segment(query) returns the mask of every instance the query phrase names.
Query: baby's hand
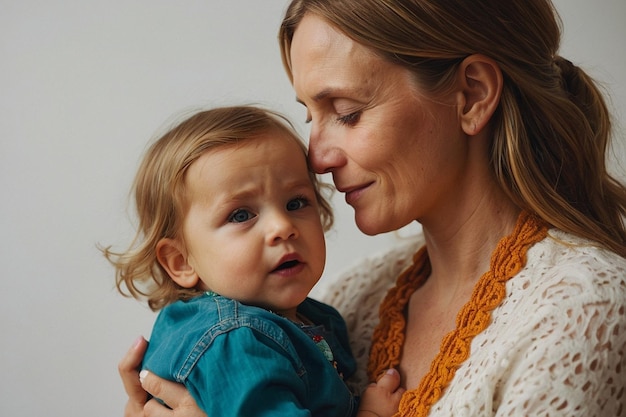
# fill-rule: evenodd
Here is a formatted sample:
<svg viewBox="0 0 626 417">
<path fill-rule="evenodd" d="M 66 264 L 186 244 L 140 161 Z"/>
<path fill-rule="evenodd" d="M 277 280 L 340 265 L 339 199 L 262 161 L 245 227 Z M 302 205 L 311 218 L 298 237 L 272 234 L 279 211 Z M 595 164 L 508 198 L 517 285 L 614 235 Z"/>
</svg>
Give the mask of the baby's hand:
<svg viewBox="0 0 626 417">
<path fill-rule="evenodd" d="M 389 417 L 397 413 L 401 397 L 406 389 L 400 387 L 400 376 L 397 370 L 393 369 L 389 369 L 381 376 L 377 382 L 369 385 L 364 392 L 361 398 L 359 409 L 357 417 Z"/>
</svg>

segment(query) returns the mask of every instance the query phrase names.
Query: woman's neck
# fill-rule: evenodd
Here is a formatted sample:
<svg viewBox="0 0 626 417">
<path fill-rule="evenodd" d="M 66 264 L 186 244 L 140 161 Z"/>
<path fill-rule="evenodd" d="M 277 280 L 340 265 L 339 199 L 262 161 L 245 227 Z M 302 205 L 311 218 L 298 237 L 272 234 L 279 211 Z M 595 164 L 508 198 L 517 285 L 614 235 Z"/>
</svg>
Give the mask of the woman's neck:
<svg viewBox="0 0 626 417">
<path fill-rule="evenodd" d="M 446 221 L 440 224 L 423 223 L 422 225 L 432 270 L 429 280 L 431 284 L 445 291 L 460 285 L 473 285 L 488 268 L 492 253 L 501 239 L 512 232 L 521 210 L 507 198 L 502 195 L 496 196 L 486 193 L 485 197 L 480 199 L 477 204 L 468 209 L 462 208 L 449 216 L 439 216 L 439 218 L 447 217 Z"/>
</svg>

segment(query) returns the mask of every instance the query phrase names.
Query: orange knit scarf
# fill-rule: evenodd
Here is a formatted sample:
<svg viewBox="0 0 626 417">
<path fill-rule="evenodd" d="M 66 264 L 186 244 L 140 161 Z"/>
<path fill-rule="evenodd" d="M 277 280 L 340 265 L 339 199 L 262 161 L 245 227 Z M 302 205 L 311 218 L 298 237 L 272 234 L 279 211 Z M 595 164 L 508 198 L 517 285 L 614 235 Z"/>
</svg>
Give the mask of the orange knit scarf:
<svg viewBox="0 0 626 417">
<path fill-rule="evenodd" d="M 426 416 L 432 406 L 441 396 L 446 387 L 452 379 L 458 366 L 469 357 L 471 340 L 489 325 L 491 318 L 491 311 L 499 305 L 506 295 L 505 283 L 524 267 L 526 260 L 526 253 L 529 247 L 545 238 L 548 228 L 544 222 L 524 212 L 519 216 L 515 229 L 510 236 L 502 238 L 491 257 L 490 270 L 483 275 L 476 284 L 471 298 L 458 313 L 456 320 L 456 329 L 448 334 L 442 341 L 439 352 L 431 364 L 430 370 L 422 379 L 418 388 L 405 392 L 402 398 L 397 416 L 409 417 Z M 398 366 L 404 339 L 405 319 L 404 312 L 411 295 L 424 281 L 430 274 L 431 268 L 425 246 L 414 255 L 414 264 L 400 275 L 394 288 L 389 291 L 379 309 L 380 322 L 374 332 L 368 367 L 368 376 L 372 381 L 386 369 Z"/>
</svg>

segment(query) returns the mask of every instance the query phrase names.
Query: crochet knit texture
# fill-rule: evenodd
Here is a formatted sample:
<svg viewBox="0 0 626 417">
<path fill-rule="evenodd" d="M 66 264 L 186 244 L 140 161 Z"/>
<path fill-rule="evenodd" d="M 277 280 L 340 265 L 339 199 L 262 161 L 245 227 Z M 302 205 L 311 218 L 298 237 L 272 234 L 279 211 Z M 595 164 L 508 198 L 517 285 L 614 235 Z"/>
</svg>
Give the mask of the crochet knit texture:
<svg viewBox="0 0 626 417">
<path fill-rule="evenodd" d="M 544 238 L 525 250 L 526 262 L 514 276 L 504 283 L 504 297 L 485 320 L 488 326 L 466 342 L 468 358 L 450 370 L 440 363 L 452 363 L 449 358 L 439 356 L 432 368 L 443 374 L 430 374 L 433 382 L 441 385 L 421 391 L 411 386 L 403 398 L 400 416 L 414 416 L 419 410 L 430 417 L 502 417 L 525 416 L 548 417 L 591 417 L 626 416 L 626 259 L 590 241 L 552 227 Z M 323 300 L 336 307 L 346 320 L 352 349 L 358 365 L 356 374 L 347 381 L 356 392 L 361 392 L 369 382 L 367 374 L 368 355 L 374 330 L 379 324 L 379 308 L 385 295 L 407 268 L 419 271 L 421 262 L 427 265 L 426 254 L 414 255 L 425 243 L 423 234 L 402 237 L 389 249 L 346 266 L 346 271 L 331 282 L 323 296 Z M 402 344 L 399 340 L 388 347 L 378 346 L 383 350 L 373 368 L 386 368 L 398 360 Z M 517 268 L 514 263 L 495 257 L 494 263 L 511 267 L 512 271 L 498 273 L 509 276 Z M 433 402 L 428 410 L 409 404 L 422 402 L 426 398 Z M 470 320 L 455 326 L 458 330 L 476 323 Z M 412 275 L 417 280 L 415 287 L 426 277 L 418 273 Z M 400 298 L 410 297 L 412 291 L 408 290 Z M 403 307 L 391 305 L 400 313 Z M 389 321 L 389 327 L 396 326 L 395 321 Z M 404 338 L 402 326 L 398 336 Z M 443 384 L 446 374 L 451 380 Z M 458 352 L 451 350 L 451 358 Z M 413 269 L 414 258 L 418 261 Z"/>
<path fill-rule="evenodd" d="M 446 386 L 451 380 L 459 364 L 469 357 L 471 340 L 489 325 L 492 310 L 501 303 L 506 294 L 505 283 L 525 265 L 525 257 L 528 247 L 546 237 L 547 226 L 542 222 L 524 212 L 520 217 L 513 233 L 500 241 L 492 256 L 490 268 L 477 282 L 470 300 L 458 313 L 455 330 L 448 334 L 442 341 L 439 352 L 417 389 L 404 393 L 398 413 L 403 416 L 426 416 L 430 408 L 440 397 Z M 395 287 L 389 292 L 380 307 L 380 323 L 374 332 L 368 372 L 369 380 L 375 380 L 385 369 L 398 366 L 404 339 L 405 318 L 404 310 L 412 294 L 430 274 L 431 269 L 425 246 L 415 254 L 413 265 L 399 277 Z"/>
</svg>

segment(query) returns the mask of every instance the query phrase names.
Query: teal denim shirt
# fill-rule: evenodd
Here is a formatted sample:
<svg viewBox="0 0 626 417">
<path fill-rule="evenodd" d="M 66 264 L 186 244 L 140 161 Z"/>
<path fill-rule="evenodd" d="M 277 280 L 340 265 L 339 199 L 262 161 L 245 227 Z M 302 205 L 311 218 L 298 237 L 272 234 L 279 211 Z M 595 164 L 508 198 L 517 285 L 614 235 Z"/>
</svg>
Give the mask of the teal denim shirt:
<svg viewBox="0 0 626 417">
<path fill-rule="evenodd" d="M 185 302 L 179 301 L 164 308 L 156 320 L 147 352 L 144 358 L 143 368 L 167 379 L 183 383 L 201 408 L 210 417 L 239 416 L 286 416 L 290 417 L 307 416 L 341 417 L 356 415 L 357 399 L 344 384 L 342 377 L 347 378 L 355 372 L 356 364 L 349 347 L 345 322 L 334 308 L 311 299 L 306 299 L 297 310 L 318 326 L 302 326 L 261 308 L 245 305 L 225 297 L 206 294 Z M 329 347 L 334 361 L 329 361 Z"/>
</svg>

